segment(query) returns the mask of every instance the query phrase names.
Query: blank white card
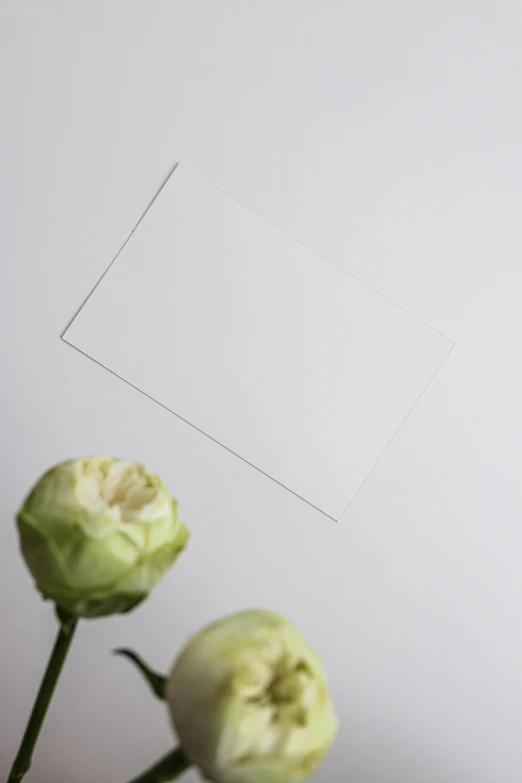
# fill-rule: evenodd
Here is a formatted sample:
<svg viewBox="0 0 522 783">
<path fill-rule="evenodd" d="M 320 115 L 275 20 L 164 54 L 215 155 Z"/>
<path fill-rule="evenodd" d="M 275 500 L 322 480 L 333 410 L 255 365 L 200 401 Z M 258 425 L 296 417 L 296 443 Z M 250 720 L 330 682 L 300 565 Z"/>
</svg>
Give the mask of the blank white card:
<svg viewBox="0 0 522 783">
<path fill-rule="evenodd" d="M 330 516 L 339 519 L 452 347 L 450 340 L 281 231 L 185 167 L 179 165 L 119 255 L 64 335 L 65 340 Z"/>
</svg>

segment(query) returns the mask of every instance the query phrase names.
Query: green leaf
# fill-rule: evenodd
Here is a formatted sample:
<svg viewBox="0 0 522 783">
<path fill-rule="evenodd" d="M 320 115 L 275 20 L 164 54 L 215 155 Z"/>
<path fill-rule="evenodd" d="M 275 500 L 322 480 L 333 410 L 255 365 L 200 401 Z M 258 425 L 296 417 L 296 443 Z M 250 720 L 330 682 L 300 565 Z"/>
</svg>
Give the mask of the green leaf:
<svg viewBox="0 0 522 783">
<path fill-rule="evenodd" d="M 144 676 L 154 694 L 160 699 L 165 700 L 165 691 L 166 677 L 163 676 L 154 671 L 145 663 L 141 657 L 131 650 L 126 648 L 121 648 L 114 650 L 115 655 L 120 655 L 127 658 L 134 663 Z"/>
<path fill-rule="evenodd" d="M 191 766 L 191 762 L 187 758 L 180 747 L 170 753 L 146 771 L 133 780 L 129 783 L 167 783 L 176 779 L 180 776 Z"/>
</svg>

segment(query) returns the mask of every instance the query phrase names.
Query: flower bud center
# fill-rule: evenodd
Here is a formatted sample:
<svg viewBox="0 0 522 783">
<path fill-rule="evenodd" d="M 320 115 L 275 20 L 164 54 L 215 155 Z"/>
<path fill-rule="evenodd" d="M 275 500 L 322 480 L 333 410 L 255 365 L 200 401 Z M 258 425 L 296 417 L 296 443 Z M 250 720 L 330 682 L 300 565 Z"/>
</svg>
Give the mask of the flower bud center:
<svg viewBox="0 0 522 783">
<path fill-rule="evenodd" d="M 159 493 L 157 488 L 141 466 L 121 461 L 104 460 L 94 464 L 90 463 L 85 465 L 83 473 L 79 478 L 76 493 L 83 505 L 95 513 L 104 510 L 107 515 L 120 522 L 135 522 L 140 520 L 142 516 L 151 516 L 151 506 L 158 498 Z M 147 509 L 147 514 L 142 513 Z"/>
<path fill-rule="evenodd" d="M 298 701 L 303 691 L 302 670 L 296 667 L 293 670 L 280 672 L 276 673 L 272 680 L 269 684 L 267 690 L 267 694 L 270 700 L 274 704 L 286 704 Z"/>
<path fill-rule="evenodd" d="M 272 723 L 284 721 L 304 726 L 307 720 L 306 700 L 306 694 L 313 685 L 310 669 L 305 661 L 292 661 L 282 656 L 270 670 L 263 683 L 259 685 L 255 693 L 247 695 L 246 702 L 270 709 Z"/>
</svg>

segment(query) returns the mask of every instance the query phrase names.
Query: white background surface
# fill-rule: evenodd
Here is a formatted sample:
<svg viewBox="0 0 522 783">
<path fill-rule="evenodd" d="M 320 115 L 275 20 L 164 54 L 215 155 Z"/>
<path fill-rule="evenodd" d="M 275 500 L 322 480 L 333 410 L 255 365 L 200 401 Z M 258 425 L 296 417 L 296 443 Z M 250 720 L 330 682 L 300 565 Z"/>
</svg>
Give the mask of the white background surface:
<svg viewBox="0 0 522 783">
<path fill-rule="evenodd" d="M 337 744 L 315 779 L 319 783 L 519 783 L 522 775 L 522 614 L 521 365 L 522 203 L 521 6 L 513 2 L 280 2 L 90 2 L 2 2 L 1 9 L 0 227 L 2 351 L 2 464 L 0 701 L 2 708 L 0 763 L 4 777 L 14 754 L 55 632 L 52 611 L 37 599 L 17 552 L 12 514 L 32 479 L 51 463 L 77 453 L 105 452 L 141 459 L 166 478 L 193 533 L 190 547 L 151 600 L 129 617 L 83 624 L 42 735 L 31 780 L 40 783 L 123 781 L 167 749 L 172 737 L 160 704 L 153 702 L 129 666 L 108 654 L 114 645 L 132 644 L 161 669 L 188 633 L 216 615 L 252 604 L 287 613 L 315 643 L 328 667 L 343 726 Z M 58 337 L 116 253 L 177 158 L 458 342 L 449 359 L 340 524 L 333 522 L 62 342 Z"/>
<path fill-rule="evenodd" d="M 293 239 L 184 166 L 179 165 L 63 337 L 66 341 L 335 520 L 340 518 L 443 363 L 455 343 Z"/>
</svg>

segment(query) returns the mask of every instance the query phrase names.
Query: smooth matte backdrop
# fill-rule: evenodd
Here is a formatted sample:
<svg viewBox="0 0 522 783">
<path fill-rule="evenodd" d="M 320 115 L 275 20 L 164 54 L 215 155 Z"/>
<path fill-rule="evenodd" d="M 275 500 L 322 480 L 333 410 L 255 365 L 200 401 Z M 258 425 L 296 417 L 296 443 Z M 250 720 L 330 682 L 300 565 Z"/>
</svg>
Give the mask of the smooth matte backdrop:
<svg viewBox="0 0 522 783">
<path fill-rule="evenodd" d="M 316 645 L 330 673 L 341 722 L 339 739 L 313 783 L 520 783 L 522 775 L 522 525 L 521 452 L 522 118 L 522 10 L 519 2 L 456 2 L 253 0 L 0 1 L 0 218 L 1 421 L 0 624 L 0 775 L 7 776 L 56 630 L 52 609 L 37 598 L 18 553 L 12 515 L 32 480 L 53 462 L 79 454 L 103 452 L 141 459 L 165 478 L 193 535 L 188 549 L 148 603 L 129 616 L 82 624 L 42 736 L 28 783 L 85 783 L 126 780 L 169 748 L 172 739 L 165 713 L 127 663 L 110 655 L 116 645 L 135 646 L 157 669 L 166 669 L 186 635 L 218 615 L 249 606 L 265 606 L 286 613 Z M 62 341 L 60 336 L 108 266 L 177 160 L 457 342 L 445 364 L 341 521 L 335 523 Z"/>
</svg>

